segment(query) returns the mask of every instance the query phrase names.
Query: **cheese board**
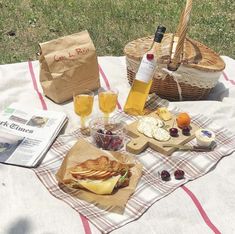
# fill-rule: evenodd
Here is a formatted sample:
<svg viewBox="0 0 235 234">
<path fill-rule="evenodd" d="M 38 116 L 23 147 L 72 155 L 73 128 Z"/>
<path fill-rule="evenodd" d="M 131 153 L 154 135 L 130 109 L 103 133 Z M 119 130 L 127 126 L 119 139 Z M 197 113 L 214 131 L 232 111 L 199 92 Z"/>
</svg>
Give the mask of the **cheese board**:
<svg viewBox="0 0 235 234">
<path fill-rule="evenodd" d="M 126 150 L 131 153 L 135 154 L 139 154 L 145 150 L 149 147 L 154 150 L 159 152 L 167 156 L 171 155 L 175 151 L 177 150 L 177 147 L 169 146 L 170 147 L 165 147 L 166 144 L 171 145 L 183 145 L 195 138 L 195 133 L 199 128 L 197 125 L 191 122 L 189 126 L 190 130 L 189 134 L 184 135 L 182 132 L 182 129 L 178 128 L 178 132 L 176 136 L 172 136 L 159 138 L 153 137 L 148 136 L 147 126 L 144 126 L 143 129 L 144 133 L 141 133 L 142 128 L 140 126 L 140 121 L 146 117 L 141 117 L 141 118 L 137 120 L 126 126 L 126 134 L 132 138 L 126 145 Z M 170 128 L 177 128 L 176 116 L 172 114 L 172 118 L 164 122 L 159 116 L 156 111 L 151 113 L 147 117 L 152 117 L 163 122 L 161 129 L 166 130 L 165 133 L 169 133 Z"/>
</svg>

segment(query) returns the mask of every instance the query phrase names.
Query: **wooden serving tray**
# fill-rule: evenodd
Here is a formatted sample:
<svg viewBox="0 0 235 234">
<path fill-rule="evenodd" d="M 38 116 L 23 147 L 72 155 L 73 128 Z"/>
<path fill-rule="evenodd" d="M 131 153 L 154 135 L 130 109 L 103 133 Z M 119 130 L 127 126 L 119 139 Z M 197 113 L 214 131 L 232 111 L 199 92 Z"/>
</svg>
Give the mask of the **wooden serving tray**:
<svg viewBox="0 0 235 234">
<path fill-rule="evenodd" d="M 163 142 L 158 141 L 153 138 L 150 138 L 139 132 L 137 129 L 138 120 L 126 126 L 127 134 L 128 135 L 133 139 L 127 143 L 126 148 L 127 151 L 134 154 L 138 154 L 142 152 L 147 148 L 149 147 L 167 156 L 171 155 L 173 152 L 177 150 L 176 148 L 172 147 L 163 147 L 164 144 L 177 144 L 183 145 L 188 142 L 192 140 L 195 136 L 195 131 L 199 129 L 200 128 L 196 125 L 192 123 L 190 124 L 191 132 L 190 130 L 190 135 L 188 136 L 183 135 L 181 129 L 178 128 L 178 136 L 176 137 L 171 137 L 170 140 Z M 167 121 L 162 121 L 164 122 L 166 127 L 163 127 L 167 130 L 169 130 L 173 125 L 174 120 L 175 122 L 173 127 L 177 127 L 177 124 L 175 120 L 176 118 L 173 114 L 172 119 Z M 161 118 L 154 112 L 146 116 L 152 116 L 159 119 Z"/>
</svg>

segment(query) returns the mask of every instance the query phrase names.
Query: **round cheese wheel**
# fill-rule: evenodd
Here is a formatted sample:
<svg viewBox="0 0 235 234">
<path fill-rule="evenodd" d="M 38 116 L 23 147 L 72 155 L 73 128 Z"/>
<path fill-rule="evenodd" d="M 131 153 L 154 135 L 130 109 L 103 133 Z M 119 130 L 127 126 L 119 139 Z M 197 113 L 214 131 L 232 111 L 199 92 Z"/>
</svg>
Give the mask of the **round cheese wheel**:
<svg viewBox="0 0 235 234">
<path fill-rule="evenodd" d="M 137 130 L 141 133 L 143 133 L 145 128 L 151 126 L 149 124 L 142 121 L 139 121 L 137 126 Z"/>
<path fill-rule="evenodd" d="M 152 126 L 150 125 L 146 125 L 144 129 L 143 130 L 143 134 L 148 137 L 152 138 L 153 137 L 152 130 Z"/>
<path fill-rule="evenodd" d="M 149 116 L 145 117 L 143 117 L 142 120 L 143 121 L 150 124 L 154 126 L 162 127 L 164 125 L 163 121 L 162 121 L 159 119 Z"/>
<path fill-rule="evenodd" d="M 152 132 L 153 138 L 159 141 L 168 141 L 170 139 L 170 135 L 168 131 L 162 128 L 160 128 L 156 127 L 152 129 Z"/>
</svg>

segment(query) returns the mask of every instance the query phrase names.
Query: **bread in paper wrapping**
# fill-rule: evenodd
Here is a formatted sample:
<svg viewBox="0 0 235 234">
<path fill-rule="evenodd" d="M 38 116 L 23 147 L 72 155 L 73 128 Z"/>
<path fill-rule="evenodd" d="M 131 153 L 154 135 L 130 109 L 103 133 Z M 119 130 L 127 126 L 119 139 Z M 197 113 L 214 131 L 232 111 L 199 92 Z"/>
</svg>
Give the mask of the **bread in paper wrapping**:
<svg viewBox="0 0 235 234">
<path fill-rule="evenodd" d="M 134 192 L 142 173 L 142 165 L 133 158 L 132 156 L 123 154 L 119 152 L 107 152 L 99 149 L 83 139 L 79 139 L 77 143 L 72 147 L 65 157 L 60 168 L 56 174 L 56 177 L 62 189 L 69 194 L 78 198 L 86 201 L 93 204 L 102 209 L 108 210 L 112 212 L 120 213 L 124 213 L 125 206 L 129 198 Z M 87 190 L 83 189 L 74 189 L 67 183 L 73 178 L 71 174 L 71 169 L 84 162 L 88 160 L 95 160 L 102 155 L 108 157 L 111 161 L 115 160 L 121 163 L 125 164 L 134 165 L 130 169 L 131 175 L 128 186 L 115 190 L 115 192 L 107 195 L 96 194 Z"/>
</svg>

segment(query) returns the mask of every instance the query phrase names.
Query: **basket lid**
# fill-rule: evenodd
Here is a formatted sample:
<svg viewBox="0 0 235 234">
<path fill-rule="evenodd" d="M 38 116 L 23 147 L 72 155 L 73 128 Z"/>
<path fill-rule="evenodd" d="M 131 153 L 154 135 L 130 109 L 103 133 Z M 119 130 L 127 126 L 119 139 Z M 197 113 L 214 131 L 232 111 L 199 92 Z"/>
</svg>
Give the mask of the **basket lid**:
<svg viewBox="0 0 235 234">
<path fill-rule="evenodd" d="M 215 72 L 221 71 L 225 68 L 225 64 L 218 54 L 211 49 L 199 42 L 191 39 L 187 37 L 184 43 L 184 50 L 182 56 L 181 62 L 184 66 L 194 68 L 199 70 Z M 140 61 L 145 53 L 150 49 L 153 39 L 153 35 L 152 36 L 140 38 L 130 42 L 125 46 L 124 50 L 124 54 L 129 58 L 135 60 Z M 159 52 L 159 59 L 161 63 L 168 64 L 172 55 L 172 52 L 174 48 L 174 44 L 173 41 L 177 41 L 173 34 L 167 33 L 169 34 L 165 34 L 161 44 L 161 48 Z"/>
</svg>

